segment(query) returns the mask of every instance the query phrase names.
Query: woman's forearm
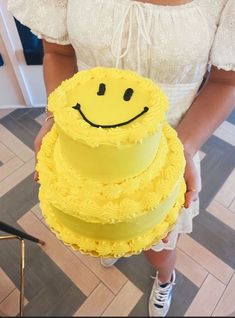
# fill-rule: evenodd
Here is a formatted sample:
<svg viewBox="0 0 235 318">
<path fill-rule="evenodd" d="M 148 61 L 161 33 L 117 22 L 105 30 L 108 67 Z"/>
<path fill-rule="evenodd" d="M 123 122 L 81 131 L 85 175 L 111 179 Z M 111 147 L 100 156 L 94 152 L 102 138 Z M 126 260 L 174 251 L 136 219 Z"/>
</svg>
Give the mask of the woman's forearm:
<svg viewBox="0 0 235 318">
<path fill-rule="evenodd" d="M 192 155 L 194 155 L 222 122 L 226 119 L 233 109 L 235 104 L 235 86 L 233 83 L 221 81 L 209 80 L 193 103 L 176 129 L 179 137 L 183 144 L 186 152 Z"/>
<path fill-rule="evenodd" d="M 54 53 L 46 53 L 44 56 L 43 63 L 43 67 L 44 79 L 47 95 L 48 96 L 53 90 L 59 86 L 62 81 L 69 78 L 74 75 L 77 71 L 77 65 L 75 56 L 68 56 L 60 54 Z"/>
</svg>

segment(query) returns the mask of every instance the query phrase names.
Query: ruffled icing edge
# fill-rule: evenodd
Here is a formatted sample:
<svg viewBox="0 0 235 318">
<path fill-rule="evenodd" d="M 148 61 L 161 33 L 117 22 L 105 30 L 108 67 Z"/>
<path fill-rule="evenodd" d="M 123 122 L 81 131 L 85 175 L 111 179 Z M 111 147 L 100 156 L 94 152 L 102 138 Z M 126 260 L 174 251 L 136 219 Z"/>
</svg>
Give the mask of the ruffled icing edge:
<svg viewBox="0 0 235 318">
<path fill-rule="evenodd" d="M 41 202 L 42 213 L 47 223 L 52 231 L 56 236 L 60 240 L 66 245 L 71 246 L 74 250 L 78 250 L 84 254 L 88 254 L 94 257 L 108 257 L 106 258 L 115 257 L 126 257 L 140 254 L 142 251 L 150 249 L 152 245 L 157 243 L 161 240 L 173 229 L 182 210 L 184 202 L 184 196 L 185 188 L 182 186 L 176 202 L 169 212 L 166 218 L 159 224 L 151 230 L 130 240 L 117 241 L 107 240 L 96 240 L 82 236 L 77 233 L 73 232 L 61 224 L 57 222 L 56 217 L 53 212 L 53 208 L 48 204 L 44 202 Z"/>
<path fill-rule="evenodd" d="M 141 142 L 142 139 L 156 132 L 156 129 L 161 130 L 162 124 L 165 120 L 165 114 L 168 108 L 168 99 L 164 92 L 151 80 L 145 77 L 140 76 L 134 71 L 111 68 L 97 67 L 87 70 L 82 70 L 69 79 L 62 82 L 48 97 L 48 108 L 54 115 L 56 123 L 62 131 L 74 140 L 79 140 L 92 147 L 96 147 L 101 144 L 116 145 Z M 149 102 L 149 107 L 151 110 L 137 120 L 139 121 L 134 121 L 128 125 L 109 129 L 92 127 L 88 123 L 84 121 L 78 113 L 74 114 L 74 110 L 68 105 L 67 98 L 67 93 L 78 85 L 94 77 L 103 79 L 111 76 L 114 78 L 121 78 L 124 76 L 127 80 L 141 82 L 141 84 L 150 95 Z M 77 121 L 73 121 L 75 117 Z"/>
</svg>

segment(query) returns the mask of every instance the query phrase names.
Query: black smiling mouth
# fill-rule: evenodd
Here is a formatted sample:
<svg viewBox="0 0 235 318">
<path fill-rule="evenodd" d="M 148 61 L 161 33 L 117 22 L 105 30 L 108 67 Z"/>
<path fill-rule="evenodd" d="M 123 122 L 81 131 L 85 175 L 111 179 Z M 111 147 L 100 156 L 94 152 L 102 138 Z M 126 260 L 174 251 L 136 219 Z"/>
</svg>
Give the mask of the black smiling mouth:
<svg viewBox="0 0 235 318">
<path fill-rule="evenodd" d="M 144 107 L 143 111 L 139 113 L 139 114 L 132 118 L 127 121 L 112 125 L 102 125 L 96 124 L 90 121 L 85 115 L 82 111 L 81 109 L 81 105 L 77 103 L 75 107 L 74 105 L 72 108 L 79 111 L 79 112 L 84 120 L 89 124 L 94 127 L 99 128 L 114 128 L 126 125 L 130 123 L 141 116 L 146 113 L 149 109 L 148 107 Z"/>
</svg>

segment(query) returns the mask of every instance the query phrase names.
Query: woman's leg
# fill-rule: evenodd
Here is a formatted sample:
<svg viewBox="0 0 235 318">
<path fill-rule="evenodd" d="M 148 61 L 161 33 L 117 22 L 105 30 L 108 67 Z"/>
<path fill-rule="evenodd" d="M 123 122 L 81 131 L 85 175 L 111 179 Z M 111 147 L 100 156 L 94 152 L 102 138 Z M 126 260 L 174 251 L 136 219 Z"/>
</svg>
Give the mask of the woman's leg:
<svg viewBox="0 0 235 318">
<path fill-rule="evenodd" d="M 173 270 L 174 270 L 176 261 L 176 250 L 163 250 L 159 252 L 157 252 L 153 250 L 147 250 L 149 251 L 145 251 L 145 255 L 148 260 L 153 267 L 158 271 L 158 279 L 163 283 L 169 282 L 171 278 Z"/>
<path fill-rule="evenodd" d="M 156 269 L 157 273 L 156 278 L 153 285 L 149 300 L 149 317 L 161 317 L 166 315 L 170 307 L 172 296 L 172 287 L 175 282 L 175 273 L 174 271 L 176 259 L 176 249 L 173 250 L 164 250 L 157 252 L 153 250 L 149 250 L 144 253 L 146 257 L 152 266 Z"/>
<path fill-rule="evenodd" d="M 155 316 L 159 317 L 160 316 L 166 316 L 167 313 L 170 307 L 172 296 L 172 288 L 175 283 L 175 271 L 174 271 L 176 260 L 176 249 L 172 250 L 168 250 L 166 249 L 159 252 L 155 251 L 151 249 L 152 250 L 145 251 L 145 255 L 148 260 L 152 266 L 156 269 L 157 273 L 156 278 L 154 282 L 149 300 L 149 314 L 151 317 Z M 166 244 L 169 240 L 169 235 L 162 241 Z M 175 237 L 178 241 L 179 235 Z"/>
<path fill-rule="evenodd" d="M 175 249 L 171 250 L 171 249 L 167 250 L 167 249 L 157 252 L 151 249 L 147 251 L 143 252 L 150 263 L 158 272 L 158 276 L 159 280 L 163 283 L 169 282 L 171 278 L 176 262 L 176 246 Z M 166 243 L 170 240 L 171 231 L 164 240 L 163 238 L 163 242 Z M 176 234 L 176 241 L 175 246 L 180 238 L 180 234 Z"/>
</svg>

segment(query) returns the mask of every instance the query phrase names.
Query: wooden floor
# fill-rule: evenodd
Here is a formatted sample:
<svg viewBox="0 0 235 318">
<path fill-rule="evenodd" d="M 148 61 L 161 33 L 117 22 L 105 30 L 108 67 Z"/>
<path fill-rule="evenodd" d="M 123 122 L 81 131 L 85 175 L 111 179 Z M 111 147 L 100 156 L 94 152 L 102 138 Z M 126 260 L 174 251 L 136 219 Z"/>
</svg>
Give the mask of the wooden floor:
<svg viewBox="0 0 235 318">
<path fill-rule="evenodd" d="M 154 271 L 142 255 L 119 260 L 117 264 L 109 269 L 102 268 L 98 260 L 71 250 L 55 238 L 42 219 L 37 197 L 38 187 L 33 180 L 34 163 L 33 142 L 43 120 L 42 109 L 23 109 L 19 110 L 0 110 L 0 220 L 26 231 L 46 241 L 45 247 L 26 241 L 25 316 L 147 316 L 147 306 L 149 293 L 153 282 L 149 275 L 154 275 Z M 234 316 L 235 309 L 235 119 L 234 112 L 219 128 L 203 147 L 201 152 L 202 178 L 202 191 L 200 195 L 200 215 L 195 218 L 193 233 L 181 236 L 177 250 L 177 279 L 169 316 Z M 19 275 L 20 247 L 18 241 L 1 241 L 0 266 L 0 311 L 2 315 L 15 316 L 19 310 Z"/>
</svg>

